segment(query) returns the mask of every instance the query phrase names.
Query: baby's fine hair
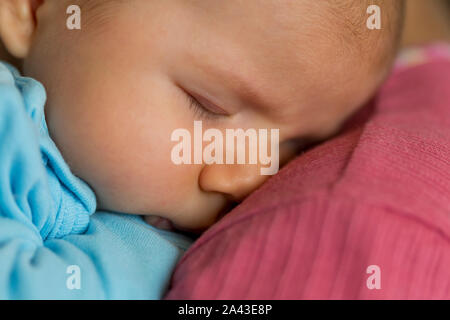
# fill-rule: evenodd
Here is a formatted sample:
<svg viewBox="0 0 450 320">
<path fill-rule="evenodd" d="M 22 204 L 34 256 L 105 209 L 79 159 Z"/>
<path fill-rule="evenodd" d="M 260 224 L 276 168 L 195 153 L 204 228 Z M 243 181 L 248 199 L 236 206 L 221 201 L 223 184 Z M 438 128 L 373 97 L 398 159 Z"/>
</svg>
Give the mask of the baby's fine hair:
<svg viewBox="0 0 450 320">
<path fill-rule="evenodd" d="M 399 48 L 403 29 L 405 6 L 405 0 L 324 0 L 330 3 L 330 5 L 336 13 L 336 23 L 341 23 L 343 28 L 348 31 L 343 33 L 346 43 L 355 50 L 359 50 L 362 55 L 374 59 L 373 67 L 377 68 L 394 58 Z M 372 30 L 367 27 L 367 20 L 369 16 L 367 9 L 374 4 L 380 8 L 381 18 L 381 30 Z"/>
</svg>

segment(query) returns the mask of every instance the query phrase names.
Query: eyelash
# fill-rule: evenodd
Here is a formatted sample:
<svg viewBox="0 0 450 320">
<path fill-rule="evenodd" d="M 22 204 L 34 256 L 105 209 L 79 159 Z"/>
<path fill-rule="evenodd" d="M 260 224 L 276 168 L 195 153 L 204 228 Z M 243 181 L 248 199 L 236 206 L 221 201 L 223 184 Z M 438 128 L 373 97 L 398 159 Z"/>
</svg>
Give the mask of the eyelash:
<svg viewBox="0 0 450 320">
<path fill-rule="evenodd" d="M 192 96 L 190 94 L 186 93 L 190 109 L 194 110 L 194 116 L 198 116 L 202 118 L 208 120 L 212 119 L 216 119 L 220 117 L 223 117 L 223 115 L 215 113 L 211 111 L 205 107 Z"/>
</svg>

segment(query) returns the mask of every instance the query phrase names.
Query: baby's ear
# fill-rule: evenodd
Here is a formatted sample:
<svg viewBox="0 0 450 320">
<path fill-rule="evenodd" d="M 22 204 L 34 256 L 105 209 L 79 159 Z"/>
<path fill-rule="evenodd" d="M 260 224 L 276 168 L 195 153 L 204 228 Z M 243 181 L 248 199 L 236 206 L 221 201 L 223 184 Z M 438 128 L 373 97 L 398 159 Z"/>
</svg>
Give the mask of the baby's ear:
<svg viewBox="0 0 450 320">
<path fill-rule="evenodd" d="M 35 14 L 38 7 L 44 1 L 40 0 L 0 0 L 0 36 L 7 50 L 16 58 L 25 58 L 29 52 L 33 36 L 36 26 Z"/>
</svg>

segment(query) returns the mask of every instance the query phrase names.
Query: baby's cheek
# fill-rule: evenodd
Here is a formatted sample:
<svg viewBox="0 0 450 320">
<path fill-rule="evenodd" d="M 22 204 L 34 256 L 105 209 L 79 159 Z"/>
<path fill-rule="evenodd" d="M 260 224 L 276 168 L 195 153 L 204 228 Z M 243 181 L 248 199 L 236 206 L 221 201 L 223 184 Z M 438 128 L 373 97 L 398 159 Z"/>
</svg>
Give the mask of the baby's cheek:
<svg viewBox="0 0 450 320">
<path fill-rule="evenodd" d="M 156 214 L 167 217 L 178 215 L 185 209 L 188 202 L 201 202 L 201 194 L 198 188 L 199 165 L 175 165 L 172 161 L 170 156 L 172 147 L 169 134 L 164 143 L 164 129 L 158 129 L 153 126 L 151 131 L 145 133 L 130 129 L 125 140 L 120 139 L 106 143 L 105 150 L 109 144 L 114 146 L 116 157 L 107 159 L 103 158 L 110 163 L 105 164 L 105 171 L 101 173 L 105 175 L 105 180 L 100 187 L 104 193 L 108 192 L 109 208 L 120 208 L 123 212 L 143 214 Z M 103 157 L 102 153 L 99 149 L 97 152 Z"/>
</svg>

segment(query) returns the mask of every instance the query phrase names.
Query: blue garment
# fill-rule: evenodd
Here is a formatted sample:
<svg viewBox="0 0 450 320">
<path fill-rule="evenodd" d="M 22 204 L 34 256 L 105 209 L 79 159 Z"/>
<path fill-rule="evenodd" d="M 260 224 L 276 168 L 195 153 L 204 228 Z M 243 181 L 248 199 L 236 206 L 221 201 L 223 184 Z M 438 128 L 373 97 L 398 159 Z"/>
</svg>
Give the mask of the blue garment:
<svg viewBox="0 0 450 320">
<path fill-rule="evenodd" d="M 73 174 L 49 135 L 44 114 L 46 94 L 42 84 L 30 78 L 21 77 L 17 70 L 11 66 L 0 62 L 0 299 L 161 299 L 167 287 L 175 264 L 193 240 L 181 234 L 157 229 L 145 223 L 141 217 L 116 213 L 96 212 L 96 199 L 94 193 L 87 184 Z"/>
</svg>

